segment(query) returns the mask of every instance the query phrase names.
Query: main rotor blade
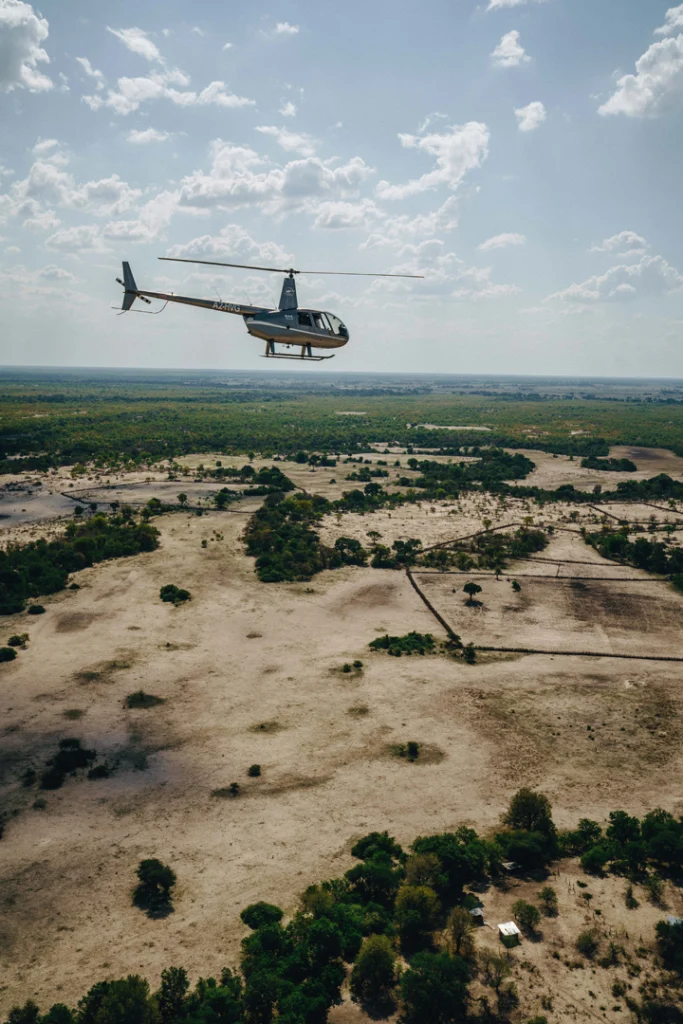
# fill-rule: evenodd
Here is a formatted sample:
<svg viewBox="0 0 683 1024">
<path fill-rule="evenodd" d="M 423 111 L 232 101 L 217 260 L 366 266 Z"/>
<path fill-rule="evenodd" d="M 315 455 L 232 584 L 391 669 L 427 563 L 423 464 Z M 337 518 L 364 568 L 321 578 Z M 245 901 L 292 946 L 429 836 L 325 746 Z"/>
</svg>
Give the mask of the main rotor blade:
<svg viewBox="0 0 683 1024">
<path fill-rule="evenodd" d="M 224 262 L 182 258 L 164 257 L 158 257 L 159 260 L 228 267 L 243 269 L 250 269 L 287 274 L 350 276 L 364 276 L 394 278 L 424 279 L 424 275 L 376 273 L 351 272 L 311 271 L 303 271 L 290 268 L 278 268 L 238 264 Z"/>
<path fill-rule="evenodd" d="M 213 261 L 181 258 L 163 257 L 159 257 L 158 260 L 200 264 L 216 266 L 222 266 L 246 269 L 250 269 L 287 274 L 292 273 L 299 273 L 289 268 L 285 269 L 250 265 L 246 265 Z"/>
</svg>

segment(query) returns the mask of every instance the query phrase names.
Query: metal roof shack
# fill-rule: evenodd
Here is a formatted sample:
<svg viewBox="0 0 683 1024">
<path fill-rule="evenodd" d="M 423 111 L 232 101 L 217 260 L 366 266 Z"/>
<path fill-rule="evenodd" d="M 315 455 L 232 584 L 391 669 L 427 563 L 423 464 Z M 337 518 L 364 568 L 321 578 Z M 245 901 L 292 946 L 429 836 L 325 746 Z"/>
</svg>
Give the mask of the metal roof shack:
<svg viewBox="0 0 683 1024">
<path fill-rule="evenodd" d="M 521 932 L 515 923 L 511 921 L 511 922 L 502 923 L 498 925 L 499 936 L 504 945 L 509 947 L 519 944 Z"/>
</svg>

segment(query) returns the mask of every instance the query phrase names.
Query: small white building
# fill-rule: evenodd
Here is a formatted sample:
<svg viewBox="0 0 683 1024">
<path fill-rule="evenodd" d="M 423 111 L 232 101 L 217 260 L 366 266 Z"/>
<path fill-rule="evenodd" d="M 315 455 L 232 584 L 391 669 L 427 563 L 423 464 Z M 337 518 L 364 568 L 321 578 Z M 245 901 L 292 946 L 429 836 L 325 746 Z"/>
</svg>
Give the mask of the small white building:
<svg viewBox="0 0 683 1024">
<path fill-rule="evenodd" d="M 507 948 L 519 944 L 521 932 L 517 926 L 513 921 L 498 924 L 499 938 Z"/>
</svg>

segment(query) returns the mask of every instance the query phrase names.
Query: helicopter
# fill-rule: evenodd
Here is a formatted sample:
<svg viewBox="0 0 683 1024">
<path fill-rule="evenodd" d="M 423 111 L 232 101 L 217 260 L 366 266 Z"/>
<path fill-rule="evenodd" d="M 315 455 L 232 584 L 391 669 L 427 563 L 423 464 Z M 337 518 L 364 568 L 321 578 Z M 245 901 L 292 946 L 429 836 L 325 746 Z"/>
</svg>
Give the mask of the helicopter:
<svg viewBox="0 0 683 1024">
<path fill-rule="evenodd" d="M 129 311 L 137 298 L 150 305 L 152 299 L 163 300 L 164 306 L 155 313 L 161 313 L 169 301 L 242 316 L 249 334 L 266 342 L 264 357 L 279 359 L 293 359 L 317 362 L 334 357 L 334 353 L 327 355 L 313 354 L 314 349 L 330 350 L 343 347 L 349 340 L 349 331 L 341 319 L 329 312 L 299 308 L 295 280 L 295 274 L 341 274 L 345 276 L 360 276 L 402 278 L 422 278 L 422 275 L 400 274 L 371 274 L 355 272 L 303 271 L 292 268 L 286 269 L 172 257 L 159 257 L 159 260 L 262 271 L 285 274 L 278 309 L 216 300 L 186 297 L 171 293 L 142 290 L 138 288 L 128 262 L 123 262 L 123 277 L 115 280 L 125 289 L 120 313 Z M 300 347 L 300 355 L 275 350 L 277 344 L 284 344 L 285 348 Z"/>
</svg>

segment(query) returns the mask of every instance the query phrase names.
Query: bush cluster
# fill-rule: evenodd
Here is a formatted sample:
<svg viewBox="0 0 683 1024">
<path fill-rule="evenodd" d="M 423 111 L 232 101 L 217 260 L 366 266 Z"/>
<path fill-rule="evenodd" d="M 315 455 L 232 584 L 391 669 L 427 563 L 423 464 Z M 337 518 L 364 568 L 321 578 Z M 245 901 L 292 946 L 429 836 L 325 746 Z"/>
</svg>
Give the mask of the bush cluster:
<svg viewBox="0 0 683 1024">
<path fill-rule="evenodd" d="M 121 514 L 109 516 L 99 513 L 84 521 L 69 523 L 63 535 L 52 541 L 41 539 L 23 545 L 11 544 L 0 552 L 0 614 L 13 614 L 23 610 L 29 599 L 40 595 L 54 593 L 65 588 L 71 573 L 108 559 L 129 556 L 145 551 L 152 551 L 158 547 L 158 531 L 147 523 L 135 521 L 131 510 L 123 510 Z"/>
<path fill-rule="evenodd" d="M 644 816 L 642 820 L 622 810 L 612 811 L 609 816 L 609 823 L 605 831 L 597 822 L 582 818 L 576 830 L 562 833 L 559 838 L 562 850 L 569 854 L 580 855 L 582 867 L 590 874 L 601 874 L 605 869 L 634 878 L 644 875 L 648 868 L 653 868 L 658 872 L 678 874 L 683 870 L 683 818 L 675 818 L 669 813 L 661 809 L 656 809 Z"/>
<path fill-rule="evenodd" d="M 639 537 L 634 541 L 630 541 L 628 527 L 615 531 L 607 528 L 599 532 L 587 533 L 584 539 L 605 558 L 625 563 L 652 573 L 677 575 L 683 573 L 683 551 L 675 547 L 668 548 L 663 542 L 649 540 L 644 537 Z"/>
</svg>

